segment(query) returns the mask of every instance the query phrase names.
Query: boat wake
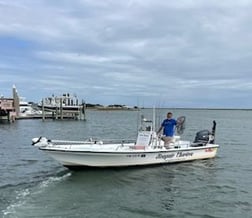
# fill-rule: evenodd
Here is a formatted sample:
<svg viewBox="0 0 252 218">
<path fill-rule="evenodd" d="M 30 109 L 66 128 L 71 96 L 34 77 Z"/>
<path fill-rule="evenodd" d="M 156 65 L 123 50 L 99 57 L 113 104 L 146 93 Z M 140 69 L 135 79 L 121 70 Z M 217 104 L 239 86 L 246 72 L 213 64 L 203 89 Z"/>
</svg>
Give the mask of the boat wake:
<svg viewBox="0 0 252 218">
<path fill-rule="evenodd" d="M 3 218 L 16 217 L 16 213 L 17 215 L 19 210 L 20 209 L 28 202 L 30 198 L 34 198 L 39 194 L 45 191 L 47 187 L 51 187 L 50 186 L 65 180 L 66 179 L 72 175 L 72 173 L 68 171 L 64 174 L 63 175 L 53 176 L 48 177 L 45 181 L 40 181 L 37 185 L 30 188 L 23 188 L 19 190 L 15 191 L 15 197 L 14 199 L 9 201 L 9 205 L 4 209 L 1 211 L 2 215 Z"/>
</svg>

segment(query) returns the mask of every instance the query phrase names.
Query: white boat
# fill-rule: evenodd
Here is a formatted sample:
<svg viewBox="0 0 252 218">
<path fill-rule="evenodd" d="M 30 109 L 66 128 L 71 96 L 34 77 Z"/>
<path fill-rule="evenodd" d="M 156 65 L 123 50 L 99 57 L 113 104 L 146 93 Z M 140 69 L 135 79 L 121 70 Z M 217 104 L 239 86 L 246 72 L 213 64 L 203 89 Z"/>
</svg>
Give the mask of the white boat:
<svg viewBox="0 0 252 218">
<path fill-rule="evenodd" d="M 31 117 L 39 115 L 42 115 L 42 111 L 37 108 L 33 107 L 31 103 L 27 103 L 29 102 L 25 101 L 25 98 L 21 97 L 19 99 L 19 112 L 18 116 L 22 118 L 23 117 Z"/>
<path fill-rule="evenodd" d="M 211 132 L 207 130 L 203 130 L 197 133 L 194 142 L 181 140 L 180 136 L 175 136 L 173 140 L 169 145 L 169 148 L 165 145 L 162 139 L 158 136 L 151 126 L 141 130 L 138 133 L 137 139 L 134 141 L 128 141 L 122 140 L 119 142 L 108 142 L 96 140 L 74 141 L 52 140 L 42 137 L 32 139 L 32 144 L 52 157 L 66 167 L 73 169 L 83 167 L 117 167 L 140 166 L 147 165 L 164 164 L 202 159 L 215 158 L 219 145 L 214 143 L 215 128 L 216 124 L 213 120 L 213 127 Z"/>
<path fill-rule="evenodd" d="M 13 85 L 13 105 L 15 109 L 16 115 L 19 118 L 31 118 L 38 117 L 42 115 L 42 111 L 40 110 L 31 103 L 27 102 L 25 97 L 20 97 L 17 90 L 15 85 Z"/>
</svg>

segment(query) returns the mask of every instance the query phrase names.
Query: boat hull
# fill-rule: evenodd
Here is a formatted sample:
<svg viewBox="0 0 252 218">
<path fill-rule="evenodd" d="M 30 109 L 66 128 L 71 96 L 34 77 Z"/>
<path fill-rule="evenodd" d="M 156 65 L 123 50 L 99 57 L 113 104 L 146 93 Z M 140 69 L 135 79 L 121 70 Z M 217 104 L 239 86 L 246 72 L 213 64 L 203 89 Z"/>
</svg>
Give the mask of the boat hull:
<svg viewBox="0 0 252 218">
<path fill-rule="evenodd" d="M 165 164 L 203 159 L 214 158 L 216 155 L 219 145 L 212 145 L 208 144 L 210 145 L 199 147 L 190 147 L 185 149 L 151 150 L 138 150 L 113 152 L 105 151 L 101 152 L 95 151 L 74 151 L 53 149 L 43 148 L 39 148 L 59 162 L 63 165 L 70 168 L 77 167 L 123 167 L 149 165 L 161 164 Z"/>
</svg>

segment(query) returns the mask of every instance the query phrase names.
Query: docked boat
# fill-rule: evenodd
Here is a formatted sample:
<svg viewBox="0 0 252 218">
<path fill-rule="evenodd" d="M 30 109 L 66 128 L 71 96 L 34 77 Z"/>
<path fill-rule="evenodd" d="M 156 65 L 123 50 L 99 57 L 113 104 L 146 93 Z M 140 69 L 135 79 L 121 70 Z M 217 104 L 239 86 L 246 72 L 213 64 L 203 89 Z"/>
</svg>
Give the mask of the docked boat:
<svg viewBox="0 0 252 218">
<path fill-rule="evenodd" d="M 40 109 L 33 107 L 33 105 L 25 100 L 25 98 L 21 97 L 19 99 L 19 110 L 18 117 L 21 118 L 25 118 L 37 116 L 42 116 L 42 111 Z"/>
<path fill-rule="evenodd" d="M 74 141 L 52 140 L 42 137 L 32 139 L 32 144 L 52 157 L 66 167 L 73 169 L 81 167 L 118 167 L 139 166 L 160 164 L 164 164 L 202 159 L 215 158 L 219 145 L 215 143 L 215 136 L 216 122 L 213 121 L 212 131 L 206 130 L 199 131 L 196 135 L 195 140 L 192 142 L 181 139 L 181 136 L 177 135 L 169 145 L 165 145 L 161 137 L 154 132 L 153 123 L 149 120 L 145 119 L 146 123 L 151 123 L 151 125 L 140 129 L 136 140 L 132 141 L 126 140 L 105 142 L 107 141 L 89 139 L 82 141 Z M 183 132 L 183 124 L 178 129 L 180 133 Z"/>
</svg>

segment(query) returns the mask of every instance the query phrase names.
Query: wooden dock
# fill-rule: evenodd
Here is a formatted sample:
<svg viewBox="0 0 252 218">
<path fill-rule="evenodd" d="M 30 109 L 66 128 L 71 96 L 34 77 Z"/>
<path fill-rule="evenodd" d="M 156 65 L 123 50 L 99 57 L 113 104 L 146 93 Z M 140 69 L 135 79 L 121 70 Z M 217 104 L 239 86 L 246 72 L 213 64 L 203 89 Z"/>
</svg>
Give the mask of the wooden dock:
<svg viewBox="0 0 252 218">
<path fill-rule="evenodd" d="M 44 120 L 48 118 L 56 119 L 62 119 L 60 120 L 66 119 L 85 120 L 86 118 L 85 109 L 86 111 L 86 106 L 83 100 L 81 104 L 79 104 L 79 99 L 75 96 L 71 96 L 70 94 L 64 94 L 61 96 L 54 96 L 43 99 L 42 100 L 41 104 L 39 107 L 42 111 L 42 119 Z"/>
<path fill-rule="evenodd" d="M 20 110 L 20 99 L 17 91 L 14 85 L 12 91 L 13 98 L 8 98 L 0 97 L 0 120 L 6 120 L 10 122 L 14 122 L 15 120 L 28 119 L 40 119 L 44 120 L 48 119 L 61 120 L 85 120 L 86 118 L 85 109 L 86 111 L 86 106 L 83 100 L 81 104 L 79 104 L 79 101 L 76 96 L 71 96 L 68 94 L 64 94 L 61 96 L 56 97 L 54 95 L 51 97 L 43 99 L 41 105 L 33 105 L 30 107 L 40 113 L 22 114 Z"/>
</svg>

